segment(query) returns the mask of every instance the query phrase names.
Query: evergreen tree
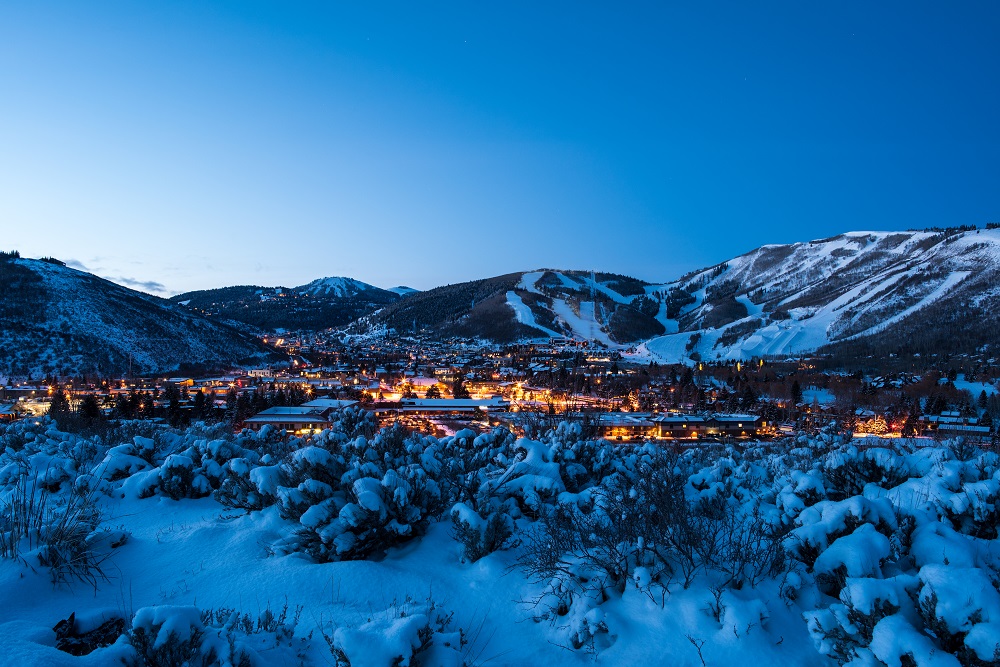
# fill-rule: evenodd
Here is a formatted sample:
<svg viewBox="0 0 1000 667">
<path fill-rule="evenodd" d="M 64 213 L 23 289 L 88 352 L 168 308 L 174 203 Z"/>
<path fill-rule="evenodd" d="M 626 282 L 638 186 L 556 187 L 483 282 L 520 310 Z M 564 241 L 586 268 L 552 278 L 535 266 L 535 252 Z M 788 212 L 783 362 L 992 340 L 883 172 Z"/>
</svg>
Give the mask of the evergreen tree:
<svg viewBox="0 0 1000 667">
<path fill-rule="evenodd" d="M 241 428 L 247 418 L 257 413 L 253 408 L 253 401 L 245 392 L 238 395 L 230 420 L 231 423 L 234 428 Z"/>
<path fill-rule="evenodd" d="M 993 425 L 993 417 L 988 411 L 983 413 L 983 416 L 979 419 L 979 424 L 983 426 L 992 427 Z"/>
<path fill-rule="evenodd" d="M 70 404 L 63 389 L 58 385 L 53 388 L 52 399 L 48 413 L 52 418 L 57 419 L 70 413 Z"/>
<path fill-rule="evenodd" d="M 794 380 L 791 387 L 791 399 L 793 403 L 797 405 L 803 402 L 803 393 L 800 385 L 798 380 Z"/>
<path fill-rule="evenodd" d="M 279 406 L 284 406 L 288 405 L 288 399 L 283 389 L 279 389 L 274 395 L 274 405 Z"/>
<path fill-rule="evenodd" d="M 94 424 L 103 421 L 104 416 L 96 397 L 92 393 L 83 398 L 78 408 L 78 414 L 87 424 Z"/>
<path fill-rule="evenodd" d="M 182 418 L 180 406 L 180 401 L 178 397 L 174 396 L 169 399 L 167 411 L 167 418 L 170 424 L 174 426 L 179 426 L 183 420 Z"/>
<path fill-rule="evenodd" d="M 459 399 L 466 399 L 470 398 L 470 394 L 468 390 L 465 386 L 463 380 L 459 376 L 454 384 L 453 390 L 453 394 L 454 398 Z"/>
<path fill-rule="evenodd" d="M 193 401 L 193 412 L 199 417 L 204 417 L 206 409 L 205 410 L 206 401 L 204 393 L 200 390 L 195 395 Z"/>
</svg>

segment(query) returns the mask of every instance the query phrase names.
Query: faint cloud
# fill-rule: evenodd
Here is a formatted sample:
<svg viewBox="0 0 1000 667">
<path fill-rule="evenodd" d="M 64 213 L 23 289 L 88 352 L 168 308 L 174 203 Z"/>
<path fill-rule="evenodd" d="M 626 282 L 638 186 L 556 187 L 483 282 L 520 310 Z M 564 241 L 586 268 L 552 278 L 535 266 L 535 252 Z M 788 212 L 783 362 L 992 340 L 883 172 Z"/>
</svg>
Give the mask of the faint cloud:
<svg viewBox="0 0 1000 667">
<path fill-rule="evenodd" d="M 78 260 L 74 259 L 68 259 L 64 261 L 68 267 L 76 269 L 83 271 L 89 271 L 88 267 Z"/>
<path fill-rule="evenodd" d="M 128 287 L 148 292 L 163 293 L 168 293 L 169 291 L 162 283 L 155 281 L 143 281 L 132 278 L 121 276 L 106 276 L 106 279 Z"/>
</svg>

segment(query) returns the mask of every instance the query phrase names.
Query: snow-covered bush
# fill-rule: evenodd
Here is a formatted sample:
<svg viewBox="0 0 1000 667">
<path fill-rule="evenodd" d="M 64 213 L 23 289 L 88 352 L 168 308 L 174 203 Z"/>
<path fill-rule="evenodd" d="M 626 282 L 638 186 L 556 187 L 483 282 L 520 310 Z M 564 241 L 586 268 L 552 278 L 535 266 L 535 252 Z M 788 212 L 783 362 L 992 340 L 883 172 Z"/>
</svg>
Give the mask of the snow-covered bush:
<svg viewBox="0 0 1000 667">
<path fill-rule="evenodd" d="M 233 458 L 223 466 L 224 478 L 213 496 L 225 507 L 244 510 L 248 512 L 258 511 L 277 503 L 277 489 L 281 482 L 281 471 L 278 465 L 255 467 L 249 458 Z"/>
<path fill-rule="evenodd" d="M 136 652 L 130 667 L 170 667 L 178 665 L 193 664 L 211 665 L 220 663 L 219 657 L 211 646 L 203 653 L 202 644 L 205 634 L 205 627 L 200 609 L 193 606 L 159 606 L 139 609 L 132 620 L 132 626 L 128 633 L 128 641 Z"/>
<path fill-rule="evenodd" d="M 276 546 L 279 552 L 301 551 L 318 561 L 361 559 L 422 534 L 431 520 L 441 515 L 446 502 L 433 471 L 441 471 L 440 451 L 433 447 L 434 442 L 418 435 L 410 435 L 398 427 L 381 430 L 370 442 L 361 436 L 344 444 L 327 439 L 324 447 L 308 446 L 293 453 L 281 467 L 280 479 L 284 484 L 276 486 L 275 492 L 282 517 L 300 524 L 294 534 Z"/>
<path fill-rule="evenodd" d="M 263 656 L 272 656 L 276 649 L 295 654 L 303 651 L 294 650 L 309 639 L 295 639 L 295 630 L 302 608 L 295 609 L 290 619 L 287 604 L 276 614 L 268 605 L 257 617 L 229 608 L 208 609 L 202 610 L 194 606 L 175 606 L 167 605 L 141 608 L 135 614 L 125 635 L 134 652 L 125 662 L 132 667 L 173 667 L 179 665 L 200 665 L 206 667 L 251 667 L 270 663 Z"/>
<path fill-rule="evenodd" d="M 463 652 L 466 642 L 463 631 L 454 625 L 452 613 L 446 613 L 432 598 L 420 603 L 408 597 L 402 603 L 393 602 L 386 610 L 373 614 L 363 623 L 355 627 L 343 626 L 323 631 L 323 635 L 329 645 L 337 667 L 390 667 L 427 664 L 437 667 L 462 667 L 465 663 Z"/>
<path fill-rule="evenodd" d="M 514 533 L 514 521 L 502 507 L 494 510 L 485 518 L 463 503 L 457 503 L 452 509 L 451 515 L 453 527 L 453 537 L 463 545 L 463 557 L 473 562 L 508 545 Z"/>
<path fill-rule="evenodd" d="M 0 557 L 27 563 L 33 561 L 48 568 L 53 584 L 66 583 L 74 579 L 86 582 L 96 588 L 98 580 L 106 579 L 103 566 L 112 549 L 124 544 L 128 536 L 120 531 L 110 531 L 99 529 L 103 515 L 92 490 L 77 484 L 62 494 L 43 483 L 37 473 L 30 477 L 27 469 L 23 469 L 12 484 L 8 479 L 8 486 L 0 496 Z"/>
<path fill-rule="evenodd" d="M 849 447 L 842 455 L 829 458 L 824 469 L 824 485 L 830 500 L 843 500 L 863 493 L 867 484 L 875 484 L 885 489 L 894 488 L 908 479 L 908 471 L 904 459 L 896 453 L 884 448 L 872 448 L 860 453 L 853 447 Z"/>
</svg>

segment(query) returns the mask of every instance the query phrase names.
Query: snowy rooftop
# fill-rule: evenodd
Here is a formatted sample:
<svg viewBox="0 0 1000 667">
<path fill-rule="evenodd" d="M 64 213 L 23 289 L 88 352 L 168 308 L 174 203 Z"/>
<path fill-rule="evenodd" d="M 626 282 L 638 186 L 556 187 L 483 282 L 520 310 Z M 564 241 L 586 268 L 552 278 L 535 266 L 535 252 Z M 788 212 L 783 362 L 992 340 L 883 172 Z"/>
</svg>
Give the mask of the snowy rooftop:
<svg viewBox="0 0 1000 667">
<path fill-rule="evenodd" d="M 324 398 L 319 398 L 306 402 L 299 407 L 305 407 L 325 409 L 326 408 L 340 409 L 356 405 L 358 402 L 354 400 L 347 400 Z"/>
</svg>

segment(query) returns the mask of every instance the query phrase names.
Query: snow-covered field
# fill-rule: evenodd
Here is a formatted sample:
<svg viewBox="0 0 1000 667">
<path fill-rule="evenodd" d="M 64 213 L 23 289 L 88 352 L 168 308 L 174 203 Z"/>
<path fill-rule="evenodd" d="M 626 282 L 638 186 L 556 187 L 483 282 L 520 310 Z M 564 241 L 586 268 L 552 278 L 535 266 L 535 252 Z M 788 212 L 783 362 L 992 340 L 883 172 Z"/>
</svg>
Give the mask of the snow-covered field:
<svg viewBox="0 0 1000 667">
<path fill-rule="evenodd" d="M 177 664 L 179 654 L 193 664 L 510 665 L 656 664 L 699 665 L 984 665 L 1000 658 L 1000 458 L 958 442 L 922 446 L 908 440 L 860 442 L 825 434 L 737 448 L 669 449 L 588 441 L 571 425 L 520 441 L 502 430 L 478 436 L 467 430 L 439 440 L 394 429 L 375 432 L 370 416 L 347 409 L 337 427 L 312 438 L 286 441 L 268 433 L 231 435 L 217 426 L 121 435 L 109 442 L 61 433 L 47 420 L 0 427 L 0 555 L 0 664 L 29 665 Z M 76 613 L 74 635 L 122 624 L 104 646 L 80 658 L 56 649 L 54 625 Z M 32 499 L 49 503 L 30 530 L 20 530 Z M 62 517 L 79 532 L 55 531 Z"/>
</svg>

